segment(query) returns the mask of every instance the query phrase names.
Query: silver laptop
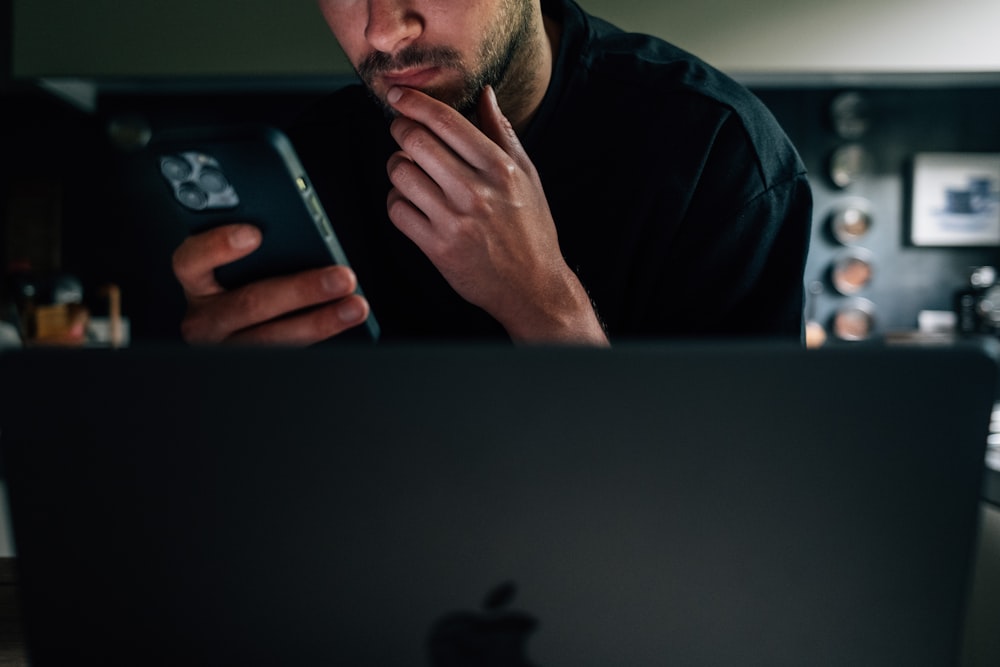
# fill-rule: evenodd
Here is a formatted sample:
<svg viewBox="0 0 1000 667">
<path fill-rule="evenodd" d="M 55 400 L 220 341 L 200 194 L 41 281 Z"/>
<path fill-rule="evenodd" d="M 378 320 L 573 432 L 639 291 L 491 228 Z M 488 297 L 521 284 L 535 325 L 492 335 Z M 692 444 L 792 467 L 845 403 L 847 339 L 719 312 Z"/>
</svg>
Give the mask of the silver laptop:
<svg viewBox="0 0 1000 667">
<path fill-rule="evenodd" d="M 303 351 L 175 348 L 69 352 L 32 350 L 0 356 L 0 436 L 17 552 L 24 620 L 31 664 L 168 664 L 597 667 L 781 665 L 949 665 L 958 659 L 965 596 L 975 540 L 986 436 L 997 377 L 994 361 L 976 349 L 798 348 L 750 344 L 674 345 L 595 350 L 480 347 L 336 347 Z"/>
</svg>

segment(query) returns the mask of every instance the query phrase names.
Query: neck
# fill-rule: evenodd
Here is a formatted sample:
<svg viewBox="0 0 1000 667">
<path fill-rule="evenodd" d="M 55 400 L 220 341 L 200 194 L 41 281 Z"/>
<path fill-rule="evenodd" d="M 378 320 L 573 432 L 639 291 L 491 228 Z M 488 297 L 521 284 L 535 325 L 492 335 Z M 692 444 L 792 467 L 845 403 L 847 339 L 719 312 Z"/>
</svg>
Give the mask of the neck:
<svg viewBox="0 0 1000 667">
<path fill-rule="evenodd" d="M 514 128 L 519 133 L 524 130 L 538 111 L 552 78 L 552 72 L 561 33 L 561 26 L 547 16 L 543 16 L 536 6 L 534 26 L 529 42 L 521 49 L 503 81 L 496 90 L 499 105 Z"/>
</svg>

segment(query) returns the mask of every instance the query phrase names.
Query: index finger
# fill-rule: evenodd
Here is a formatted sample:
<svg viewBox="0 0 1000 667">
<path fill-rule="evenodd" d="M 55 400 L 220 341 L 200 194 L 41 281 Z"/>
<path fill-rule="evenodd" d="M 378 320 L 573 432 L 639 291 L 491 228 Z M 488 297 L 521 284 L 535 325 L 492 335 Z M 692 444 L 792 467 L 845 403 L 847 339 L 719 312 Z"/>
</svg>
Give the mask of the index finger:
<svg viewBox="0 0 1000 667">
<path fill-rule="evenodd" d="M 478 169 L 488 169 L 496 160 L 496 152 L 503 150 L 467 118 L 451 106 L 415 89 L 400 87 L 393 87 L 387 92 L 386 101 L 397 111 L 404 116 L 420 123 L 438 137 L 469 164 Z"/>
<path fill-rule="evenodd" d="M 234 224 L 211 229 L 189 237 L 174 251 L 172 259 L 173 271 L 188 297 L 209 296 L 225 291 L 215 278 L 215 269 L 250 254 L 261 244 L 261 232 L 255 226 L 243 224 Z"/>
</svg>

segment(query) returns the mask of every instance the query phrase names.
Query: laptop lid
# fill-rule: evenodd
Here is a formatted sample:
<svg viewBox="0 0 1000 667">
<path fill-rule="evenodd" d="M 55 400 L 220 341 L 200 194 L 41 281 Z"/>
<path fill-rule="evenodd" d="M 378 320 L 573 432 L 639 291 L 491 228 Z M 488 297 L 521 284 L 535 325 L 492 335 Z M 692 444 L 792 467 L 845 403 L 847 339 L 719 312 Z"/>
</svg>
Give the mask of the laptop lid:
<svg viewBox="0 0 1000 667">
<path fill-rule="evenodd" d="M 813 351 L 758 345 L 670 346 L 610 350 L 403 347 L 378 349 L 29 351 L 0 357 L 0 437 L 16 542 L 24 618 L 32 664 L 132 664 L 573 665 L 952 665 L 958 650 L 996 368 L 977 350 L 856 348 Z"/>
</svg>

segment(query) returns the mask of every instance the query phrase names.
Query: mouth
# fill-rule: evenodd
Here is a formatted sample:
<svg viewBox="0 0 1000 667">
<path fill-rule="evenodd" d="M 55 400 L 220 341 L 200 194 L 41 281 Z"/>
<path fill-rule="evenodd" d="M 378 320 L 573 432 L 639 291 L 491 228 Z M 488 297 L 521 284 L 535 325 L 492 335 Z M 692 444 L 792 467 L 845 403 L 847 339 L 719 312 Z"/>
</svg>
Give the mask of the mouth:
<svg viewBox="0 0 1000 667">
<path fill-rule="evenodd" d="M 430 66 L 432 67 L 416 67 L 382 73 L 381 77 L 386 88 L 387 89 L 394 86 L 400 86 L 414 88 L 418 88 L 426 86 L 438 77 L 441 71 L 439 67 Z"/>
</svg>

